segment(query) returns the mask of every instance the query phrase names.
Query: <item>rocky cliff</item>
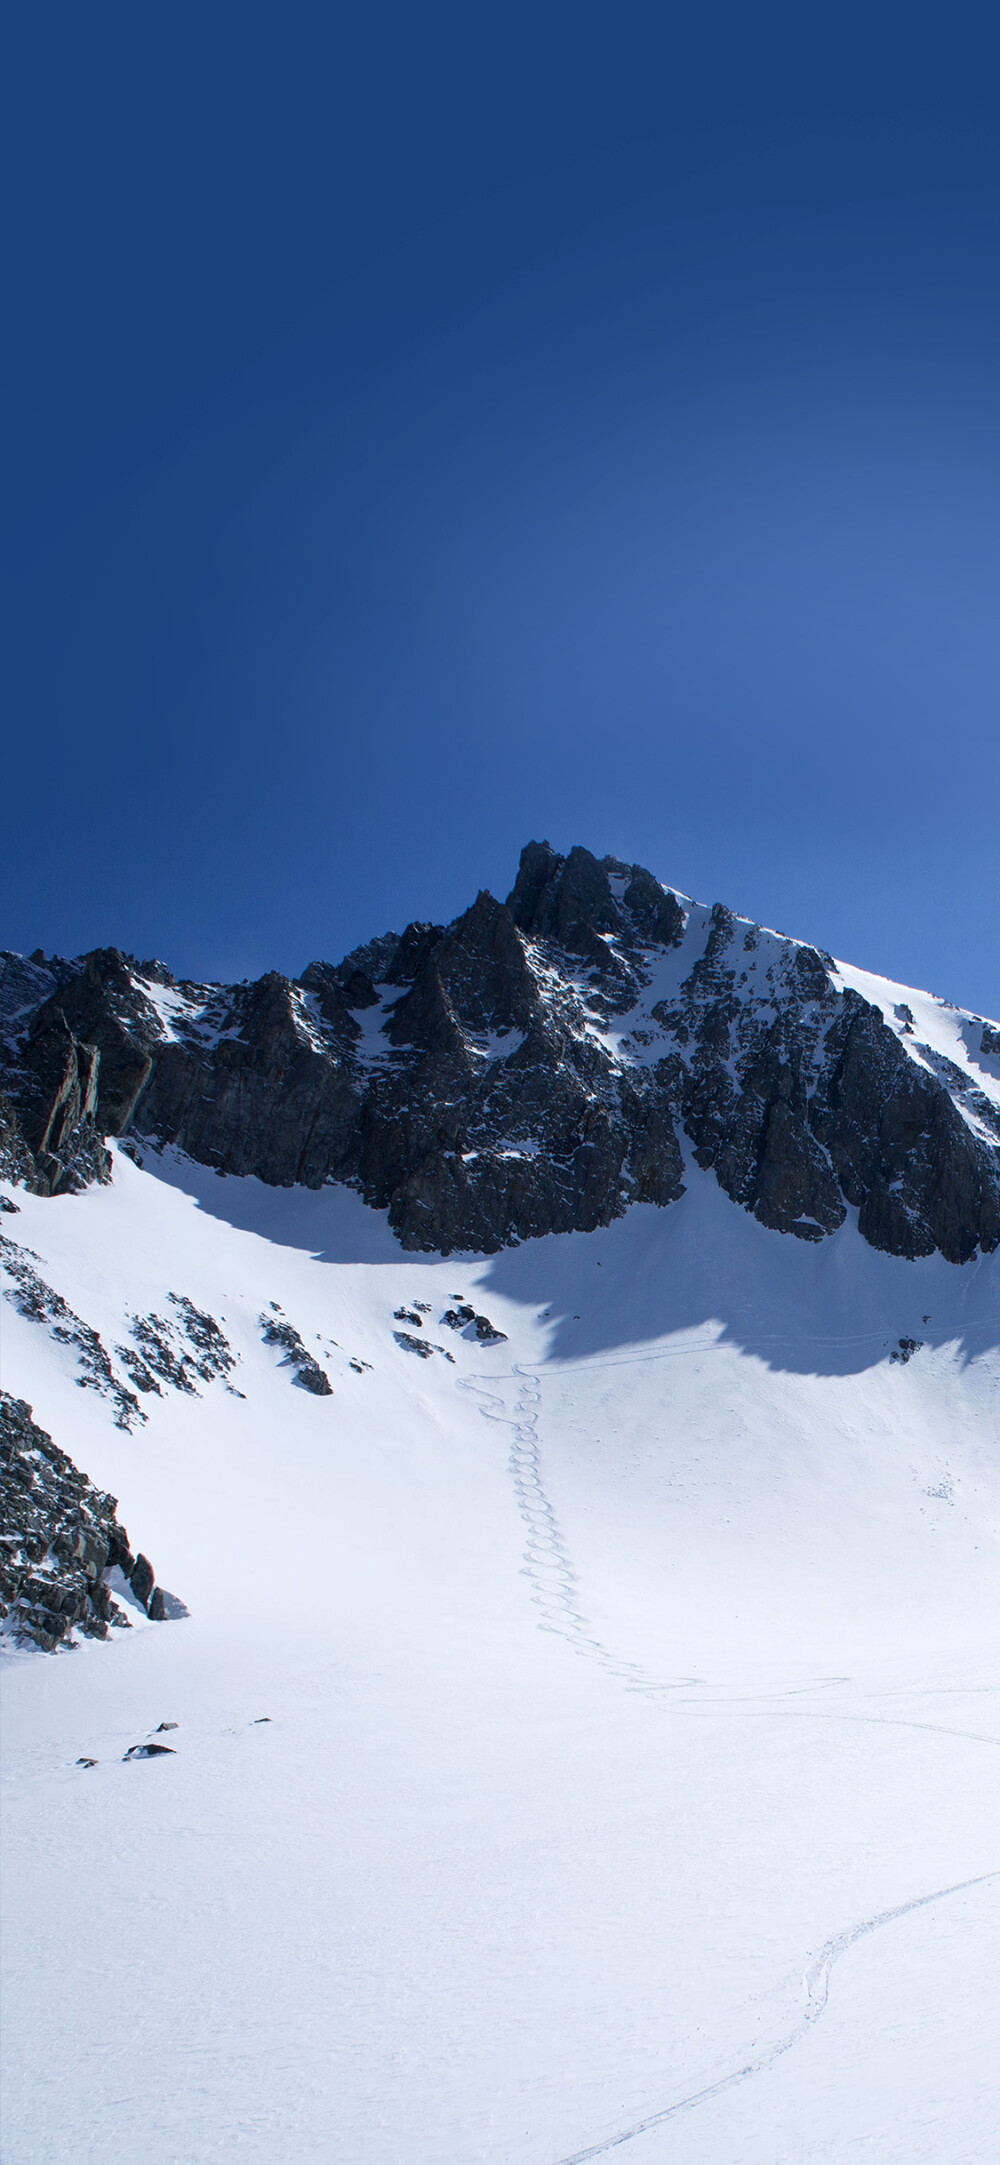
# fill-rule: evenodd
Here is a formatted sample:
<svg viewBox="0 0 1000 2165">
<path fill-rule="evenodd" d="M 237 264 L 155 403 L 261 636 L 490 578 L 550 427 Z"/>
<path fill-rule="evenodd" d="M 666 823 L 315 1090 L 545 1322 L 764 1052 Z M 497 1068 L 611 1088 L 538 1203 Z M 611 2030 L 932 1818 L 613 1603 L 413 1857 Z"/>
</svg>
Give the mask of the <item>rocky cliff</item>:
<svg viewBox="0 0 1000 2165">
<path fill-rule="evenodd" d="M 106 1638 L 110 1626 L 129 1628 L 129 1619 L 114 1598 L 106 1574 L 117 1572 L 135 1603 L 156 1622 L 183 1611 L 183 1606 L 156 1586 L 154 1571 L 146 1556 L 132 1554 L 127 1533 L 117 1519 L 117 1498 L 98 1490 L 34 1420 L 29 1405 L 0 1389 L 0 1499 L 4 1531 L 0 1539 L 0 1635 L 51 1652 L 62 1643 L 70 1643 L 75 1629 L 90 1637 Z"/>
<path fill-rule="evenodd" d="M 920 1012 L 877 980 L 862 991 L 829 955 L 665 888 L 643 867 L 529 843 L 505 903 L 485 892 L 448 927 L 421 922 L 374 940 L 336 963 L 313 961 L 296 982 L 272 972 L 254 983 L 204 986 L 174 979 L 166 968 L 106 948 L 73 961 L 4 956 L 0 992 L 5 1049 L 0 1142 L 2 1169 L 38 1192 L 58 1194 L 108 1175 L 107 1136 L 178 1148 L 222 1173 L 253 1174 L 272 1184 L 347 1182 L 384 1210 L 407 1248 L 489 1250 L 536 1235 L 605 1224 L 637 1199 L 666 1206 L 682 1192 L 685 1146 L 734 1200 L 772 1229 L 819 1241 L 857 1208 L 861 1232 L 874 1246 L 906 1257 L 939 1251 L 955 1263 L 1000 1244 L 1000 1039 L 995 1026 L 925 997 Z"/>
</svg>

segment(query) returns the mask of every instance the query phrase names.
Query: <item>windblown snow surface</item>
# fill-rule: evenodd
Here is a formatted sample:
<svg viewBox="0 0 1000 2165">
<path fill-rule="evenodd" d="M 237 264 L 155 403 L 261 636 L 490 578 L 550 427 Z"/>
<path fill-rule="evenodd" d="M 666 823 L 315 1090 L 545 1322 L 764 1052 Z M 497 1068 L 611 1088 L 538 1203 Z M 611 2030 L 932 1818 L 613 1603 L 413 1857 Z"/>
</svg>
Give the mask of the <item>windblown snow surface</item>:
<svg viewBox="0 0 1000 2165">
<path fill-rule="evenodd" d="M 3 1379 L 90 1477 L 119 1496 L 121 1519 L 191 1616 L 6 1664 L 5 2164 L 284 2165 L 575 2165 L 604 2155 L 639 2165 L 971 2165 L 1000 2157 L 995 1945 L 1000 1912 L 997 1620 L 1000 1254 L 962 1267 L 878 1255 L 848 1225 L 815 1247 L 763 1229 L 692 1166 L 681 1203 L 483 1259 L 414 1257 L 347 1191 L 274 1191 L 150 1152 L 141 1170 L 118 1151 L 113 1185 L 57 1202 L 24 1196 L 3 1227 L 110 1349 L 172 1290 L 219 1317 L 240 1360 L 231 1381 L 145 1399 L 147 1425 L 122 1434 L 105 1400 L 76 1386 L 75 1351 L 3 1302 Z M 257 1319 L 275 1301 L 331 1379 L 332 1398 L 304 1392 Z M 440 1322 L 459 1294 L 508 1336 L 483 1346 Z M 394 1338 L 400 1306 L 455 1357 L 420 1359 Z M 123 1763 L 123 1753 L 169 1720 L 175 1756 Z"/>
</svg>

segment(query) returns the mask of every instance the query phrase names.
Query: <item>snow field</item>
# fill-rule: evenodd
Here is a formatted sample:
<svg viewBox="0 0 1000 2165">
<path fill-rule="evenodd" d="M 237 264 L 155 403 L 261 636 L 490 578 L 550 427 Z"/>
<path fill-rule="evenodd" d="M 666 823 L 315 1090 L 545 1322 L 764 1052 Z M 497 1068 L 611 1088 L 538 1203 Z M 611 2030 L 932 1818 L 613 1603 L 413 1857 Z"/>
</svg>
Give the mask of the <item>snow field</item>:
<svg viewBox="0 0 1000 2165">
<path fill-rule="evenodd" d="M 212 1384 L 197 1401 L 166 1392 L 132 1436 L 115 1431 L 106 1403 L 76 1386 L 74 1355 L 3 1303 L 3 1377 L 92 1477 L 119 1495 L 121 1519 L 192 1616 L 53 1657 L 17 1656 L 5 1668 L 5 2160 L 194 2165 L 230 2158 L 276 2165 L 549 2165 L 605 2153 L 641 2165 L 984 2165 L 999 2123 L 988 1941 L 998 1918 L 996 1588 L 1000 1258 L 958 1269 L 875 1256 L 850 1227 L 815 1248 L 764 1231 L 695 1173 L 681 1205 L 487 1259 L 404 1256 L 379 1219 L 341 1191 L 279 1193 L 152 1155 L 143 1173 L 118 1154 L 114 1185 L 59 1204 L 24 1197 L 4 1228 L 39 1254 L 38 1269 L 111 1346 L 171 1289 L 226 1319 L 242 1401 Z M 332 1380 L 333 1400 L 309 1398 L 261 1342 L 256 1317 L 276 1300 Z M 437 1321 L 459 1291 L 509 1334 L 506 1346 L 472 1347 Z M 393 1344 L 393 1309 L 425 1298 L 428 1334 L 456 1356 L 419 1361 Z M 175 1758 L 123 1765 L 122 1752 L 168 1718 Z M 905 1365 L 888 1356 L 906 1334 L 924 1341 Z"/>
</svg>

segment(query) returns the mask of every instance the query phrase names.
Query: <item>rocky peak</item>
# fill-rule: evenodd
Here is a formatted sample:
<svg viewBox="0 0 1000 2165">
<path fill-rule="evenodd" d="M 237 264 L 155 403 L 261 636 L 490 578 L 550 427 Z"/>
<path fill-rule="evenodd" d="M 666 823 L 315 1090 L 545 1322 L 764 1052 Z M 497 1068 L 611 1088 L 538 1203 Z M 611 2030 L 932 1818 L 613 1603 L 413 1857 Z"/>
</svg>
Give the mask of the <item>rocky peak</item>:
<svg viewBox="0 0 1000 2165">
<path fill-rule="evenodd" d="M 377 1004 L 377 994 L 370 980 L 360 971 L 349 972 L 345 982 L 329 964 L 313 961 L 302 974 L 297 984 L 304 991 L 314 995 L 323 1020 L 345 1045 L 351 1045 L 361 1034 L 351 1009 Z"/>
<path fill-rule="evenodd" d="M 422 965 L 444 936 L 444 928 L 427 922 L 414 922 L 409 925 L 385 959 L 385 966 L 382 974 L 385 981 L 397 986 L 404 986 L 414 981 Z"/>
<path fill-rule="evenodd" d="M 546 843 L 531 842 L 522 850 L 518 876 L 507 902 L 516 924 L 534 940 L 551 941 L 569 953 L 579 955 L 601 970 L 613 969 L 617 958 L 601 936 L 617 937 L 628 947 L 644 942 L 672 946 L 683 931 L 685 914 L 679 899 L 640 865 L 628 865 L 610 856 L 600 860 L 578 845 L 564 859 Z"/>
<path fill-rule="evenodd" d="M 533 938 L 552 940 L 568 952 L 578 954 L 600 966 L 604 957 L 599 941 L 600 933 L 613 933 L 620 928 L 620 913 L 615 907 L 608 870 L 583 847 L 574 847 L 565 859 L 553 852 L 547 843 L 529 844 L 522 853 L 518 877 L 508 903 L 516 923 Z"/>
<path fill-rule="evenodd" d="M 440 985 L 462 1029 L 480 1034 L 528 1030 L 539 1015 L 538 989 L 511 911 L 483 889 L 472 906 L 433 944 L 426 948 L 407 996 L 396 1005 L 392 1030 L 394 1041 L 403 1042 L 430 984 Z"/>
</svg>

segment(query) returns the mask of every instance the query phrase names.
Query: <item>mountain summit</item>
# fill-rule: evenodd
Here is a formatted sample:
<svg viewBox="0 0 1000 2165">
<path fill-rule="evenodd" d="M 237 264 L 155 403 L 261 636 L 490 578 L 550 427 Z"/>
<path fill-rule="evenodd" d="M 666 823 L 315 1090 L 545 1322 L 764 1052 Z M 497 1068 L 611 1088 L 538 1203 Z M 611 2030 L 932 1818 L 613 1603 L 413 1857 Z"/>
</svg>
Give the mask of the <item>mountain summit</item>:
<svg viewBox="0 0 1000 2165">
<path fill-rule="evenodd" d="M 418 922 L 362 945 L 337 964 L 314 960 L 295 982 L 277 973 L 232 986 L 176 980 L 163 965 L 102 948 L 71 961 L 3 954 L 0 981 L 4 1043 L 0 1139 L 4 1170 L 38 1194 L 59 1194 L 108 1177 L 107 1136 L 132 1138 L 136 1147 L 171 1144 L 219 1173 L 253 1174 L 273 1186 L 347 1184 L 382 1211 L 407 1249 L 493 1251 L 538 1235 L 606 1226 L 636 1200 L 668 1206 L 683 1193 L 686 1152 L 766 1227 L 819 1242 L 856 1209 L 861 1233 L 873 1247 L 908 1258 L 938 1252 L 956 1264 L 1000 1245 L 1000 1028 L 943 1002 L 837 963 L 821 950 L 767 930 L 720 904 L 703 908 L 636 865 L 531 841 L 505 903 L 485 891 L 449 926 Z"/>
</svg>

